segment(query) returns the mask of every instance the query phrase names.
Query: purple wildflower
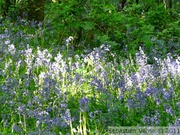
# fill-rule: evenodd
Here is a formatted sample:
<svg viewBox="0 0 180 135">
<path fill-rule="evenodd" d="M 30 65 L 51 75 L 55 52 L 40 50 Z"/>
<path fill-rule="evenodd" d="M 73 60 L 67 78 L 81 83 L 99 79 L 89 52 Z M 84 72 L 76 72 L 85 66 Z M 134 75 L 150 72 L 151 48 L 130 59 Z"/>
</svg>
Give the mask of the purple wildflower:
<svg viewBox="0 0 180 135">
<path fill-rule="evenodd" d="M 177 102 L 176 105 L 177 108 L 180 112 L 180 102 Z"/>
<path fill-rule="evenodd" d="M 166 112 L 167 113 L 172 116 L 173 116 L 173 110 L 171 106 L 167 104 L 165 104 L 164 108 Z"/>
<path fill-rule="evenodd" d="M 164 96 L 164 99 L 169 101 L 171 98 L 171 93 L 165 92 L 163 98 Z"/>
<path fill-rule="evenodd" d="M 174 125 L 174 126 L 178 126 L 179 128 L 180 124 L 180 118 L 176 118 Z"/>
<path fill-rule="evenodd" d="M 62 118 L 66 123 L 67 124 L 69 125 L 71 121 L 71 118 L 70 109 L 66 109 L 65 114 L 60 116 L 62 117 Z"/>
<path fill-rule="evenodd" d="M 152 87 L 153 88 L 147 88 L 145 92 L 145 95 L 148 96 L 152 96 L 153 93 L 156 89 Z"/>
<path fill-rule="evenodd" d="M 87 111 L 88 107 L 88 105 L 89 99 L 87 97 L 83 97 L 83 98 L 79 100 L 80 106 L 81 111 L 83 112 Z"/>
<path fill-rule="evenodd" d="M 16 124 L 13 124 L 12 129 L 12 133 L 22 133 L 23 130 L 20 128 L 21 127 Z"/>
<path fill-rule="evenodd" d="M 156 112 L 153 116 L 150 112 L 149 116 L 143 116 L 142 121 L 145 125 L 151 126 L 155 126 L 154 125 L 156 126 L 159 125 L 160 120 L 159 122 L 160 115 L 159 111 L 156 111 Z"/>
</svg>

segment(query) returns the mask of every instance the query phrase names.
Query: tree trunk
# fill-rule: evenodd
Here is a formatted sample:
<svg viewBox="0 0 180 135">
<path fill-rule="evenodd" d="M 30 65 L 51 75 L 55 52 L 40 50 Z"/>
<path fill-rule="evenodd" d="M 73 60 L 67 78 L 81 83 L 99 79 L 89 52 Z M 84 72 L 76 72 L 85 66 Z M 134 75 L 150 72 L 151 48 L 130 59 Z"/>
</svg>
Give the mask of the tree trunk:
<svg viewBox="0 0 180 135">
<path fill-rule="evenodd" d="M 139 2 L 139 0 L 136 0 L 136 4 L 140 3 Z"/>
<path fill-rule="evenodd" d="M 45 5 L 44 0 L 28 0 L 28 19 L 30 20 L 34 20 L 39 22 L 44 20 L 44 3 Z"/>
<path fill-rule="evenodd" d="M 126 3 L 126 0 L 122 0 L 121 4 L 122 8 L 123 9 Z"/>
<path fill-rule="evenodd" d="M 172 16 L 172 0 L 169 0 L 168 3 L 169 11 L 171 18 Z"/>
</svg>

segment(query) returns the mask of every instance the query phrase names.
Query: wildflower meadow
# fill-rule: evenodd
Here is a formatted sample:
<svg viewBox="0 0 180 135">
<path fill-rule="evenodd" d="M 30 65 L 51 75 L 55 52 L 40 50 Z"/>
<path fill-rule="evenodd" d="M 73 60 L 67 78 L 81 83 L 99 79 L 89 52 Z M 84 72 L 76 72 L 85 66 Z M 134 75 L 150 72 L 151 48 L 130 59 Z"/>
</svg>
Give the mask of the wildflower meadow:
<svg viewBox="0 0 180 135">
<path fill-rule="evenodd" d="M 146 25 L 140 20 L 137 25 L 132 22 L 132 29 L 128 26 L 127 30 L 124 35 L 115 35 L 121 37 L 121 42 L 125 43 L 124 48 L 114 42 L 108 41 L 104 35 L 100 40 L 93 39 L 93 44 L 88 44 L 90 38 L 81 42 L 77 44 L 77 36 L 67 32 L 59 39 L 62 43 L 56 41 L 57 32 L 48 19 L 43 22 L 27 21 L 19 17 L 19 21 L 12 21 L 7 17 L 0 25 L 1 29 L 0 32 L 0 135 L 83 135 L 108 135 L 108 127 L 112 126 L 116 127 L 123 126 L 163 126 L 167 127 L 174 126 L 180 126 L 180 58 L 178 50 L 180 46 L 180 39 L 178 36 L 166 37 L 167 42 L 163 39 L 163 35 L 157 34 L 139 41 L 135 39 L 135 34 L 139 39 L 142 34 L 149 34 L 150 32 L 138 34 L 135 27 L 142 24 Z M 123 11 L 132 17 L 128 9 L 135 9 L 139 7 L 129 7 Z M 173 26 L 180 30 L 177 19 Z M 149 25 L 144 29 L 155 29 Z M 135 47 L 132 46 L 138 41 L 139 45 Z M 168 28 L 164 32 L 171 32 Z M 129 51 L 127 45 L 131 46 Z M 82 35 L 87 35 L 85 31 Z M 169 48 L 177 48 L 171 50 Z M 145 45 L 140 45 L 145 42 Z"/>
<path fill-rule="evenodd" d="M 7 35 L 1 35 L 1 64 L 0 70 L 1 80 L 0 78 L 1 86 L 0 98 L 1 104 L 1 124 L 0 130 L 2 133 L 33 134 L 69 134 L 105 134 L 108 126 L 168 126 L 172 125 L 179 126 L 180 104 L 179 94 L 180 82 L 180 56 L 175 59 L 169 54 L 166 59 L 159 59 L 155 57 L 155 64 L 147 64 L 147 57 L 141 48 L 136 54 L 135 62 L 130 58 L 117 61 L 115 56 L 111 53 L 107 45 L 103 44 L 99 48 L 95 48 L 85 55 L 78 55 L 66 57 L 60 51 L 55 54 L 51 54 L 47 49 L 43 50 L 37 47 L 36 51 L 27 45 L 23 50 L 16 48 L 11 42 Z M 106 54 L 112 55 L 113 61 L 106 60 Z M 65 47 L 68 47 L 68 43 L 66 43 Z M 71 38 L 66 41 L 71 40 Z"/>
</svg>

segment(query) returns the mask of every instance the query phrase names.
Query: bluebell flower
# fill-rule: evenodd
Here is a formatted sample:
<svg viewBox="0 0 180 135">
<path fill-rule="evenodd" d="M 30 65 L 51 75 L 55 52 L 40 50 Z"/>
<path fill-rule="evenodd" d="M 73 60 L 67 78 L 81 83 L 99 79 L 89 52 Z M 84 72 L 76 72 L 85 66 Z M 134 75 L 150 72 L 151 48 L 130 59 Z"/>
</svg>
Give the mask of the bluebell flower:
<svg viewBox="0 0 180 135">
<path fill-rule="evenodd" d="M 66 108 L 67 106 L 67 104 L 63 103 L 60 104 L 61 108 Z"/>
<path fill-rule="evenodd" d="M 141 86 L 143 82 L 143 77 L 139 75 L 141 74 L 137 73 L 132 73 L 131 76 L 131 78 L 130 78 L 132 82 L 132 84 L 136 87 L 137 86 Z"/>
<path fill-rule="evenodd" d="M 67 123 L 65 124 L 68 124 L 69 125 L 71 121 L 71 116 L 70 109 L 66 109 L 64 114 L 61 114 L 62 119 Z"/>
<path fill-rule="evenodd" d="M 160 122 L 160 115 L 159 111 L 156 111 L 156 113 L 154 115 L 150 113 L 149 116 L 144 116 L 146 115 L 143 116 L 142 121 L 146 126 L 158 126 Z"/>
<path fill-rule="evenodd" d="M 149 88 L 147 88 L 145 92 L 145 95 L 148 96 L 152 96 L 153 94 L 157 89 L 156 89 L 153 87 Z"/>
<path fill-rule="evenodd" d="M 128 98 L 130 99 L 127 100 L 128 106 L 129 111 L 130 110 L 133 109 L 135 104 L 134 103 L 133 99 Z"/>
<path fill-rule="evenodd" d="M 94 113 L 92 112 L 90 112 L 89 115 L 90 116 L 90 120 L 94 119 L 95 117 Z"/>
<path fill-rule="evenodd" d="M 68 36 L 70 37 L 66 38 L 65 43 L 67 46 L 72 42 L 74 38 L 72 36 Z"/>
<path fill-rule="evenodd" d="M 170 104 L 166 104 L 165 103 L 164 108 L 166 112 L 167 113 L 172 116 L 173 116 L 173 111 L 172 106 L 168 105 Z"/>
<path fill-rule="evenodd" d="M 62 94 L 62 90 L 55 86 L 54 90 L 56 94 L 58 97 L 59 99 L 61 97 L 63 93 Z"/>
<path fill-rule="evenodd" d="M 26 106 L 24 105 L 18 105 L 18 109 L 17 109 L 21 114 L 25 113 Z"/>
<path fill-rule="evenodd" d="M 158 105 L 159 105 L 163 102 L 157 97 L 155 97 L 154 100 L 157 106 Z"/>
<path fill-rule="evenodd" d="M 48 51 L 47 49 L 46 49 L 42 51 L 41 51 L 39 47 L 38 46 L 37 55 L 37 56 L 35 60 L 35 66 L 34 64 L 35 67 L 42 66 L 48 66 L 50 63 L 52 56 Z"/>
<path fill-rule="evenodd" d="M 177 102 L 176 105 L 177 108 L 180 112 L 180 102 Z"/>
<path fill-rule="evenodd" d="M 171 98 L 171 93 L 167 92 L 164 92 L 164 96 L 163 94 L 164 99 L 169 101 Z"/>
<path fill-rule="evenodd" d="M 12 127 L 12 133 L 23 133 L 23 131 L 21 127 L 14 123 Z"/>
<path fill-rule="evenodd" d="M 118 80 L 118 85 L 117 83 L 118 88 L 123 89 L 125 88 L 125 83 L 124 79 L 120 79 L 122 80 Z"/>
<path fill-rule="evenodd" d="M 82 112 L 86 112 L 88 108 L 88 104 L 89 100 L 87 97 L 83 97 L 83 98 L 79 100 L 80 105 L 80 109 Z"/>
<path fill-rule="evenodd" d="M 10 44 L 10 40 L 6 40 L 4 43 L 5 45 L 9 45 Z"/>
<path fill-rule="evenodd" d="M 139 48 L 139 52 L 136 53 L 136 60 L 137 64 L 141 67 L 145 66 L 147 63 L 147 57 L 141 47 Z"/>
<path fill-rule="evenodd" d="M 180 118 L 176 118 L 174 125 L 174 126 L 178 126 L 179 128 L 180 124 Z"/>
<path fill-rule="evenodd" d="M 15 46 L 13 44 L 9 44 L 11 45 L 8 45 L 8 52 L 13 55 L 15 54 L 16 50 Z"/>
</svg>

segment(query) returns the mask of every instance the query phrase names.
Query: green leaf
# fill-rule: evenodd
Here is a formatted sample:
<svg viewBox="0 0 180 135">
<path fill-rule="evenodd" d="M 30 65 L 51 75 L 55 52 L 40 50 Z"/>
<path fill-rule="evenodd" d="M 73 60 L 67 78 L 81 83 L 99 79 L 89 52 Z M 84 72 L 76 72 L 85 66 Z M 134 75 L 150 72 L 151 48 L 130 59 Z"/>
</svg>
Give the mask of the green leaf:
<svg viewBox="0 0 180 135">
<path fill-rule="evenodd" d="M 108 44 L 112 47 L 117 47 L 118 45 L 119 44 L 114 41 L 108 41 Z"/>
<path fill-rule="evenodd" d="M 144 35 L 143 37 L 142 35 L 141 42 L 145 43 L 146 47 L 150 47 L 152 44 L 151 39 L 152 35 Z"/>
<path fill-rule="evenodd" d="M 95 38 L 101 42 L 105 42 L 109 41 L 109 37 L 106 35 L 102 35 L 104 36 L 97 36 L 97 38 Z"/>
<path fill-rule="evenodd" d="M 86 74 L 87 72 L 88 71 L 84 68 L 78 68 L 80 69 L 76 69 L 76 73 L 81 73 Z"/>
<path fill-rule="evenodd" d="M 76 22 L 73 22 L 70 24 L 71 28 L 77 28 L 82 27 L 83 24 L 79 21 L 74 21 Z"/>
<path fill-rule="evenodd" d="M 87 22 L 83 22 L 85 23 L 80 26 L 83 28 L 83 29 L 89 31 L 87 30 L 92 30 L 94 28 L 95 24 L 95 23 L 89 21 L 85 21 Z"/>
</svg>

